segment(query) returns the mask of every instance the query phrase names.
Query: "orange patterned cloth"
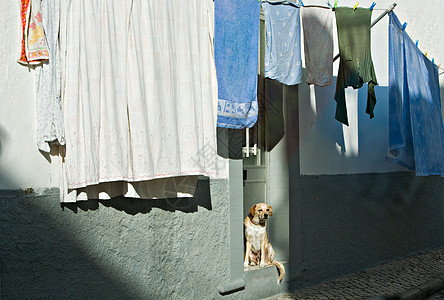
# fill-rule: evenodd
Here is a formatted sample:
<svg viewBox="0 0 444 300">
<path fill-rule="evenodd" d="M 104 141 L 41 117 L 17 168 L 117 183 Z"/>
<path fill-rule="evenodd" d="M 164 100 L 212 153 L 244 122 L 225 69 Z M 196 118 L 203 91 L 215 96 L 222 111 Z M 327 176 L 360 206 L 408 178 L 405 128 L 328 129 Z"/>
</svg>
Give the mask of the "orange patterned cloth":
<svg viewBox="0 0 444 300">
<path fill-rule="evenodd" d="M 42 22 L 41 5 L 41 0 L 21 0 L 21 27 L 22 31 L 21 42 L 21 50 L 18 62 L 24 64 L 38 64 L 48 60 L 49 58 L 49 52 L 47 46 L 46 38 Z"/>
</svg>

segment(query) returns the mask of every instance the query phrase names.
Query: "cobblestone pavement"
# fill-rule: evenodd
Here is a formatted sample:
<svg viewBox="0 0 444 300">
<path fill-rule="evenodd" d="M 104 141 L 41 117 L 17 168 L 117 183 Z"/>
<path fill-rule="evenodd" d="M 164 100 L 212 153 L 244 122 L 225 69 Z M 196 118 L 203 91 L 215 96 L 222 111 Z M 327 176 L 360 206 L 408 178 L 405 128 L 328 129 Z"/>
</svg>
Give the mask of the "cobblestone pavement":
<svg viewBox="0 0 444 300">
<path fill-rule="evenodd" d="M 312 286 L 297 290 L 291 293 L 281 295 L 270 299 L 279 300 L 302 299 L 300 300 L 319 299 L 341 299 L 339 300 L 356 299 L 425 299 L 440 300 L 444 299 L 444 247 L 438 249 L 399 260 L 397 260 L 350 275 L 344 276 Z"/>
<path fill-rule="evenodd" d="M 444 289 L 442 289 L 442 290 L 435 293 L 433 295 L 426 298 L 428 300 L 443 300 L 444 298 Z"/>
</svg>

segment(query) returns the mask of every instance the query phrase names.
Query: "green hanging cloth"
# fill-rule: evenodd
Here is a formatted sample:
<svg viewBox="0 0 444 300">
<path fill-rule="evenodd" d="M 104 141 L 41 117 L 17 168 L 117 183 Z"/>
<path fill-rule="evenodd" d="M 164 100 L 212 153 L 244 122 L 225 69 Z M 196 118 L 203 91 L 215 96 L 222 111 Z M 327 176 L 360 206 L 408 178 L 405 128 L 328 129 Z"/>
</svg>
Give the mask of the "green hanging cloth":
<svg viewBox="0 0 444 300">
<path fill-rule="evenodd" d="M 371 55 L 371 19 L 372 11 L 367 8 L 356 8 L 356 11 L 349 7 L 337 7 L 335 11 L 337 27 L 340 58 L 339 70 L 336 87 L 335 98 L 337 105 L 335 118 L 345 125 L 349 125 L 348 121 L 346 104 L 345 99 L 345 88 L 350 86 L 356 89 L 362 87 L 364 83 L 368 83 L 368 89 L 366 113 L 370 115 L 370 119 L 374 117 L 373 111 L 376 104 L 376 100 L 374 88 L 377 82 Z"/>
</svg>

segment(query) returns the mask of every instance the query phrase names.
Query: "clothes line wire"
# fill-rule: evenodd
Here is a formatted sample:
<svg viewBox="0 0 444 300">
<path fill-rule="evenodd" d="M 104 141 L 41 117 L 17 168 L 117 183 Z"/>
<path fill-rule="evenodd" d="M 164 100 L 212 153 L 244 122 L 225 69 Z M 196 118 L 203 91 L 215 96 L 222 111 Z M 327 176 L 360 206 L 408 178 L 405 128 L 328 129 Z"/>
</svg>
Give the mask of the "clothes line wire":
<svg viewBox="0 0 444 300">
<path fill-rule="evenodd" d="M 293 1 L 279 0 L 274 1 L 272 0 L 262 0 L 259 2 L 263 3 L 261 2 L 266 2 L 270 4 L 284 4 L 291 5 L 297 7 L 303 6 L 302 5 L 292 2 Z"/>
<path fill-rule="evenodd" d="M 395 3 L 394 3 L 388 7 L 379 17 L 372 22 L 371 27 L 372 27 L 377 23 L 386 15 L 392 11 L 394 11 L 393 10 L 397 4 Z M 340 54 L 338 54 L 334 57 L 333 61 L 336 61 L 340 56 Z"/>
</svg>

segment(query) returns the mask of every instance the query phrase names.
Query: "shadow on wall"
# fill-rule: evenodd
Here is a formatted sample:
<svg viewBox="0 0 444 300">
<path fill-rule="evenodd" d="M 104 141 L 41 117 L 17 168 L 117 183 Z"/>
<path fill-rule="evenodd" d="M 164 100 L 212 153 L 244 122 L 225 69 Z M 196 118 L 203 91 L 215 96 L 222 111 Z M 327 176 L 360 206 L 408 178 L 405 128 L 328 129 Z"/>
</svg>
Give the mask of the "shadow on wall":
<svg viewBox="0 0 444 300">
<path fill-rule="evenodd" d="M 0 127 L 0 156 L 1 156 L 4 150 L 4 144 L 7 138 L 6 132 Z"/>
<path fill-rule="evenodd" d="M 337 77 L 334 75 L 332 84 L 324 87 L 309 85 L 303 81 L 299 86 L 299 99 L 301 110 L 301 124 L 306 126 L 300 128 L 301 140 L 309 143 L 318 142 L 318 140 L 313 140 L 313 131 L 322 135 L 315 138 L 322 142 L 322 147 L 318 147 L 316 151 L 311 155 L 318 155 L 319 151 L 324 151 L 332 153 L 338 153 L 343 157 L 345 152 L 345 145 L 342 124 L 335 119 L 336 102 L 334 98 L 336 87 L 336 83 Z M 306 68 L 303 72 L 305 79 L 306 75 Z M 320 154 L 317 160 L 322 159 Z"/>
<path fill-rule="evenodd" d="M 192 285 L 207 284 L 212 288 L 205 293 L 217 293 L 217 285 L 226 273 L 226 243 L 228 231 L 225 227 L 226 208 L 219 206 L 217 210 L 213 210 L 209 193 L 209 180 L 200 180 L 194 199 L 141 200 L 118 198 L 107 201 L 87 201 L 76 204 L 64 204 L 60 210 L 58 189 L 54 189 L 41 196 L 26 195 L 21 191 L 0 191 L 0 276 L 2 280 L 1 297 L 7 299 L 30 299 L 35 297 L 59 299 L 87 298 L 92 299 L 165 299 L 169 297 L 176 299 L 191 299 L 205 290 L 201 287 L 194 289 Z M 198 271 L 202 266 L 205 262 L 205 271 Z M 197 206 L 204 206 L 197 214 Z M 207 242 L 217 239 L 212 245 Z M 208 274 L 217 274 L 212 277 Z"/>
<path fill-rule="evenodd" d="M 13 180 L 10 175 L 6 174 L 5 175 L 3 171 L 2 173 L 3 167 L 2 169 L 0 164 L 0 189 L 3 188 L 11 188 L 12 186 L 16 186 L 18 185 L 13 182 Z M 6 131 L 0 126 L 0 161 L 2 160 L 1 159 L 4 154 L 9 137 Z"/>
<path fill-rule="evenodd" d="M 254 146 L 257 142 L 257 145 L 261 150 L 270 151 L 281 141 L 285 134 L 283 96 L 283 85 L 277 81 L 259 76 L 259 84 L 257 97 L 259 110 L 258 115 L 258 119 L 255 125 L 249 129 L 249 133 L 250 137 L 249 146 Z M 237 129 L 230 129 L 217 127 L 218 147 L 218 155 L 225 158 L 236 159 L 242 159 L 242 146 L 246 145 L 245 129 L 241 130 Z"/>
<path fill-rule="evenodd" d="M 113 198 L 109 200 L 95 200 L 81 201 L 74 203 L 61 203 L 62 208 L 66 208 L 71 210 L 76 213 L 80 210 L 84 211 L 95 210 L 99 209 L 99 204 L 119 210 L 131 215 L 150 213 L 154 207 L 169 212 L 180 211 L 186 213 L 198 212 L 198 206 L 204 207 L 208 210 L 212 210 L 210 190 L 210 179 L 205 179 L 203 180 L 198 180 L 194 197 L 186 198 L 152 199 L 139 199 L 120 197 Z"/>
<path fill-rule="evenodd" d="M 335 119 L 336 105 L 334 98 L 336 86 L 336 77 L 334 77 L 333 84 L 326 87 L 311 87 L 304 83 L 300 85 L 299 104 L 301 121 L 299 127 L 300 135 L 301 167 L 300 172 L 305 175 L 324 174 L 343 174 L 388 172 L 405 170 L 396 165 L 385 161 L 388 143 L 388 86 L 375 86 L 377 101 L 374 113 L 375 117 L 371 119 L 365 112 L 367 101 L 367 84 L 357 90 L 349 89 L 346 96 L 348 114 L 350 126 L 346 126 Z"/>
<path fill-rule="evenodd" d="M 60 210 L 57 206 L 58 194 L 54 193 L 50 196 L 38 197 L 24 196 L 22 192 L 1 192 L 0 197 L 2 203 L 0 210 L 0 257 L 1 267 L 0 272 L 2 282 L 0 298 L 9 299 L 30 299 L 34 297 L 52 299 L 62 298 L 67 299 L 81 298 L 102 299 L 136 299 L 138 295 L 131 282 L 121 281 L 122 276 L 113 270 L 108 269 L 95 258 L 102 250 L 104 255 L 109 254 L 109 249 L 100 249 L 100 241 L 91 241 L 92 245 L 99 246 L 96 254 L 84 247 L 77 241 L 79 230 L 67 225 L 67 216 L 60 216 Z M 120 256 L 116 252 L 116 260 Z M 83 224 L 80 220 L 77 225 Z"/>
</svg>

